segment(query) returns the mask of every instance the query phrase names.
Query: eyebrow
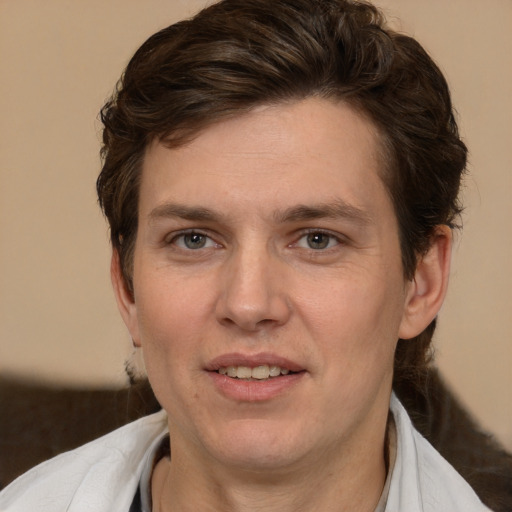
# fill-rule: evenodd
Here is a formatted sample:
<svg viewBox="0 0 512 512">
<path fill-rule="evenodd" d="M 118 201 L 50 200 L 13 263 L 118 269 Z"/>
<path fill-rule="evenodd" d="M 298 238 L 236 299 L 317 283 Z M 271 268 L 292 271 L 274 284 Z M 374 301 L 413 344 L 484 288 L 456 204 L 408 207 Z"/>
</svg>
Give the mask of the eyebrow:
<svg viewBox="0 0 512 512">
<path fill-rule="evenodd" d="M 340 199 L 337 199 L 332 202 L 309 205 L 298 205 L 287 209 L 281 212 L 277 212 L 274 216 L 277 222 L 293 222 L 326 218 L 335 220 L 338 219 L 347 219 L 361 225 L 369 225 L 372 221 L 372 217 L 365 211 Z"/>
<path fill-rule="evenodd" d="M 275 223 L 287 223 L 326 218 L 329 219 L 347 219 L 361 225 L 369 225 L 372 221 L 372 217 L 365 211 L 340 199 L 337 199 L 331 202 L 309 205 L 297 205 L 281 211 L 274 212 L 273 216 Z M 205 207 L 183 205 L 175 203 L 165 203 L 154 208 L 149 215 L 150 222 L 165 218 L 179 218 L 192 221 L 199 221 L 218 222 L 225 218 L 225 216 Z"/>
<path fill-rule="evenodd" d="M 218 221 L 222 216 L 207 208 L 201 207 L 186 206 L 174 203 L 165 203 L 154 208 L 149 214 L 150 221 L 155 221 L 160 218 L 170 218 L 175 217 L 192 221 Z"/>
</svg>

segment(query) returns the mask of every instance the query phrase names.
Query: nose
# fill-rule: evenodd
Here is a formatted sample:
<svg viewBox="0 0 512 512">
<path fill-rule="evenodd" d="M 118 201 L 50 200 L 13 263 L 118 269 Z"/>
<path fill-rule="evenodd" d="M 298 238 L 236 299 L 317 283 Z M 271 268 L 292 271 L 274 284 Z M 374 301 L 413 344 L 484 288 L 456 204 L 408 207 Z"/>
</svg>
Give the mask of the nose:
<svg viewBox="0 0 512 512">
<path fill-rule="evenodd" d="M 286 285 L 283 278 L 282 265 L 278 258 L 265 249 L 258 250 L 254 248 L 238 249 L 226 263 L 223 275 L 222 289 L 216 307 L 216 313 L 218 321 L 225 325 L 236 326 L 243 331 L 255 332 L 281 325 L 287 322 L 291 311 L 290 305 L 286 291 Z"/>
</svg>

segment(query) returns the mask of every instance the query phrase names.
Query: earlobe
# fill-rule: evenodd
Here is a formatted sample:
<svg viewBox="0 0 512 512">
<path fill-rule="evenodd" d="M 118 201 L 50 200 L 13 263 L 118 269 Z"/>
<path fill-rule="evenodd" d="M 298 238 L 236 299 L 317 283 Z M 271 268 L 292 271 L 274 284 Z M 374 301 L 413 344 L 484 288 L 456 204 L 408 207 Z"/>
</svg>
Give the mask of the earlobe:
<svg viewBox="0 0 512 512">
<path fill-rule="evenodd" d="M 432 237 L 431 245 L 428 251 L 418 262 L 413 281 L 409 282 L 402 321 L 400 326 L 399 337 L 403 339 L 410 339 L 421 333 L 431 322 L 435 318 L 441 307 L 446 294 L 449 277 L 452 241 L 452 231 L 447 225 L 437 227 Z"/>
<path fill-rule="evenodd" d="M 133 294 L 128 288 L 122 272 L 120 260 L 118 252 L 114 249 L 112 253 L 111 264 L 111 279 L 119 311 L 131 335 L 134 346 L 140 347 L 140 339 L 138 325 L 136 305 Z"/>
</svg>

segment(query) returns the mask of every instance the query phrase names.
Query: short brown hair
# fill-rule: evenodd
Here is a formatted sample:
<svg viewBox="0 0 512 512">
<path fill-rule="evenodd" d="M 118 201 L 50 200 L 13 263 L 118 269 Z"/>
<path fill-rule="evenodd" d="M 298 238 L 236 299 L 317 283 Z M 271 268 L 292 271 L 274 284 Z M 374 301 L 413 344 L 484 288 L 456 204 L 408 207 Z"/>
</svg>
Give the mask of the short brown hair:
<svg viewBox="0 0 512 512">
<path fill-rule="evenodd" d="M 370 3 L 345 0 L 224 0 L 205 9 L 191 19 L 174 24 L 150 37 L 139 49 L 130 61 L 114 95 L 102 110 L 103 132 L 103 168 L 97 183 L 99 201 L 110 224 L 113 248 L 119 253 L 123 274 L 128 287 L 132 288 L 133 253 L 136 236 L 139 182 L 145 149 L 156 137 L 173 148 L 183 144 L 207 126 L 221 119 L 238 115 L 259 105 L 298 100 L 313 96 L 344 101 L 357 109 L 372 121 L 380 133 L 384 158 L 382 176 L 393 203 L 398 222 L 404 273 L 411 280 L 419 257 L 429 248 L 435 227 L 441 224 L 452 225 L 461 209 L 457 199 L 462 174 L 466 164 L 466 148 L 459 137 L 446 81 L 438 68 L 416 40 L 387 28 L 381 12 Z M 436 321 L 412 341 L 400 340 L 395 357 L 395 379 L 417 374 L 428 362 L 430 345 Z"/>
</svg>

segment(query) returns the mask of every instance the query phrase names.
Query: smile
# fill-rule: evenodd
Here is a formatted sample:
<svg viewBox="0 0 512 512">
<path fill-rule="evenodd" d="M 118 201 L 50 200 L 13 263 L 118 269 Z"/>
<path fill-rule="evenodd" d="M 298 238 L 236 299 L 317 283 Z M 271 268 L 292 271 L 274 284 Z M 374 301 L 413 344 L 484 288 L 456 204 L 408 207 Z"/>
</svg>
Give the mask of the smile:
<svg viewBox="0 0 512 512">
<path fill-rule="evenodd" d="M 232 366 L 222 367 L 218 369 L 218 373 L 233 378 L 249 380 L 264 380 L 281 376 L 282 375 L 287 375 L 291 372 L 289 369 L 274 365 L 260 365 L 252 368 L 248 366 Z"/>
</svg>

